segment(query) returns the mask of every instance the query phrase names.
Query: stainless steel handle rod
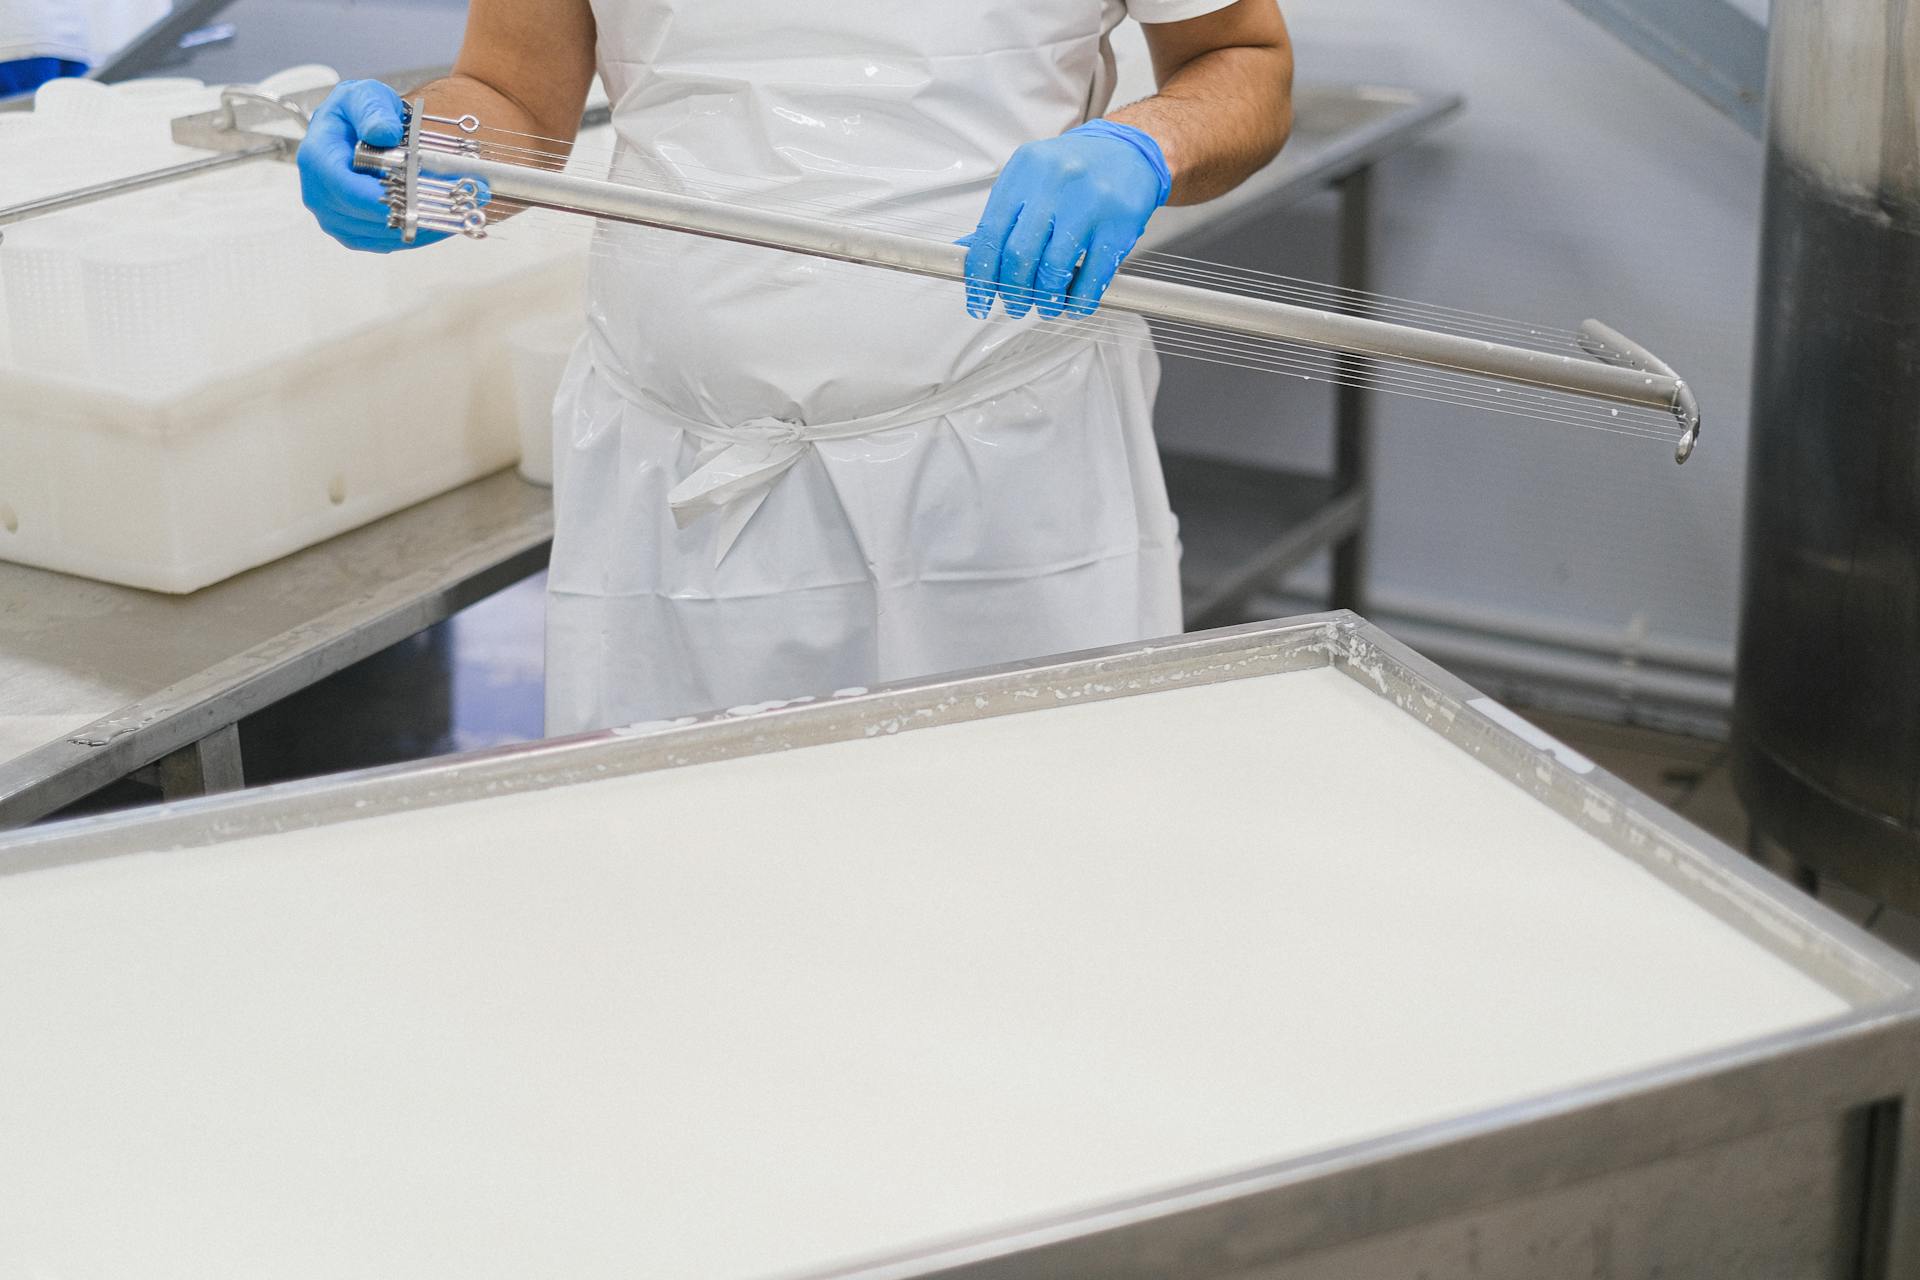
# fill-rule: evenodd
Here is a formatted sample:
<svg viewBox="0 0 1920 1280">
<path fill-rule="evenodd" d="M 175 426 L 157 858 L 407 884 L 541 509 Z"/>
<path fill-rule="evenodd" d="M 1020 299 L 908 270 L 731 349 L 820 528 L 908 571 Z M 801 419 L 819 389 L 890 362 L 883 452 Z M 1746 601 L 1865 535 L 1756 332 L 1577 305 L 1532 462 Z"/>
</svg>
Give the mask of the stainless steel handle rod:
<svg viewBox="0 0 1920 1280">
<path fill-rule="evenodd" d="M 182 179 L 212 170 L 280 153 L 287 145 L 283 143 L 267 142 L 247 149 L 191 160 L 163 168 L 103 182 L 66 192 L 0 208 L 0 226 L 6 225 Z"/>
<path fill-rule="evenodd" d="M 1159 319 L 1191 323 L 1258 337 L 1305 343 L 1337 351 L 1486 376 L 1510 383 L 1673 412 L 1684 433 L 1676 456 L 1684 462 L 1698 429 L 1698 412 L 1687 384 L 1669 372 L 1553 354 L 1297 305 L 1215 291 L 1122 273 L 1112 282 L 1101 305 Z M 466 154 L 433 157 L 433 169 L 484 181 L 491 198 L 954 281 L 964 280 L 965 249 L 950 243 L 560 173 Z M 385 174 L 404 174 L 411 148 L 378 149 L 361 144 L 356 153 L 357 168 Z"/>
</svg>

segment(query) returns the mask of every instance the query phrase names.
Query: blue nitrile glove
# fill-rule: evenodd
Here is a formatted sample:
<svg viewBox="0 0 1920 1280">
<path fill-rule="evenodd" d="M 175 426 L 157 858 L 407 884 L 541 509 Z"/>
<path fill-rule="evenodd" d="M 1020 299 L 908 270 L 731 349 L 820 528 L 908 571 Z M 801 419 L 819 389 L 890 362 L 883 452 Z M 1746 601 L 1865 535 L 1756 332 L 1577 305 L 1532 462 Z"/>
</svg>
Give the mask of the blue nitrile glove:
<svg viewBox="0 0 1920 1280">
<path fill-rule="evenodd" d="M 403 140 L 402 101 L 393 89 L 373 79 L 340 82 L 313 114 L 297 156 L 303 200 L 325 232 L 350 249 L 384 253 L 445 239 L 445 233 L 420 231 L 411 246 L 403 242 L 401 230 L 388 228 L 381 179 L 353 169 L 355 143 L 362 141 L 378 147 L 397 147 Z"/>
<path fill-rule="evenodd" d="M 30 57 L 0 62 L 0 99 L 30 93 L 49 80 L 84 75 L 88 64 L 51 57 Z"/>
<path fill-rule="evenodd" d="M 1035 305 L 1042 317 L 1091 314 L 1153 214 L 1169 197 L 1173 180 L 1162 150 L 1150 135 L 1132 126 L 1098 118 L 1057 137 L 1020 146 L 994 185 L 979 226 L 966 243 L 967 305 L 973 316 L 985 318 L 997 293 L 1010 317 L 1023 317 Z"/>
</svg>

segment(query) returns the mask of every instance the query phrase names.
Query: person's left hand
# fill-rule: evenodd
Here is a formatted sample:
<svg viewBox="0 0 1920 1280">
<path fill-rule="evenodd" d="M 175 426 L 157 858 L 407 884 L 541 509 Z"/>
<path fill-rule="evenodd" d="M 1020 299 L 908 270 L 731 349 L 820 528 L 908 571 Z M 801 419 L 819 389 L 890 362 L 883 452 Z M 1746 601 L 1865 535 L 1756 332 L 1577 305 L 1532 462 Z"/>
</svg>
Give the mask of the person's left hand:
<svg viewBox="0 0 1920 1280">
<path fill-rule="evenodd" d="M 1042 317 L 1091 314 L 1155 211 L 1166 202 L 1172 187 L 1171 173 L 1158 143 L 1141 129 L 1099 118 L 1055 138 L 1024 144 L 1014 154 L 994 186 L 979 225 L 966 242 L 967 307 L 975 317 L 986 317 L 997 294 L 1009 316 L 1021 317 L 1034 307 Z"/>
<path fill-rule="evenodd" d="M 425 244 L 445 237 L 438 233 L 423 233 L 410 245 L 403 242 L 401 231 L 388 227 L 388 211 L 380 179 L 354 169 L 355 144 L 363 141 L 377 147 L 394 147 L 403 140 L 402 105 L 399 95 L 389 86 L 374 80 L 341 81 L 314 112 L 296 158 L 303 201 L 327 234 L 350 249 L 382 253 Z"/>
</svg>

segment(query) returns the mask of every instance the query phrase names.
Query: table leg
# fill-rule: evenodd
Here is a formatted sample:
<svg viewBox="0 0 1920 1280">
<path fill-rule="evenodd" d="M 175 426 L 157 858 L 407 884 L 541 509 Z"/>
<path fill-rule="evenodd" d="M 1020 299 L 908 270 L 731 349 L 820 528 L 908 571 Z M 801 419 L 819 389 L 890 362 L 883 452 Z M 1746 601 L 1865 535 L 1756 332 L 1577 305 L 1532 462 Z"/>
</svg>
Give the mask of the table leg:
<svg viewBox="0 0 1920 1280">
<path fill-rule="evenodd" d="M 229 724 L 197 742 L 163 757 L 156 765 L 163 797 L 167 801 L 242 789 L 244 785 L 240 743 L 237 725 Z"/>
<path fill-rule="evenodd" d="M 1803 892 L 1811 896 L 1819 897 L 1820 875 L 1815 868 L 1802 862 L 1784 847 L 1754 830 L 1749 837 L 1747 852 L 1749 856 L 1767 870 L 1793 884 Z"/>
<path fill-rule="evenodd" d="M 1867 1110 L 1864 1135 L 1866 1174 L 1861 1275 L 1880 1277 L 1913 1276 L 1920 1265 L 1920 1087 Z"/>
<path fill-rule="evenodd" d="M 1343 357 L 1338 363 L 1340 378 L 1335 400 L 1335 483 L 1339 493 L 1358 492 L 1362 499 L 1361 517 L 1353 533 L 1334 547 L 1330 596 L 1332 607 L 1363 611 L 1367 590 L 1372 464 L 1371 392 L 1365 384 L 1371 367 L 1363 358 Z M 1346 289 L 1365 291 L 1370 288 L 1371 206 L 1372 166 L 1364 166 L 1336 183 L 1340 204 L 1338 283 Z"/>
</svg>

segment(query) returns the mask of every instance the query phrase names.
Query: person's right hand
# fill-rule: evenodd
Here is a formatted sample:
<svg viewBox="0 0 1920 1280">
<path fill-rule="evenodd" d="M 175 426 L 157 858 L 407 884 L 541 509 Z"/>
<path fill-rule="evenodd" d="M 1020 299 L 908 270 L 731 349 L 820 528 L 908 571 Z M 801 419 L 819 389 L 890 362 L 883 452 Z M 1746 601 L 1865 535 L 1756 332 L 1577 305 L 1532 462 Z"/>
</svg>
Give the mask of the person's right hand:
<svg viewBox="0 0 1920 1280">
<path fill-rule="evenodd" d="M 400 229 L 388 227 L 381 179 L 353 169 L 355 143 L 363 141 L 378 147 L 397 147 L 403 139 L 401 98 L 389 86 L 374 80 L 352 80 L 339 83 L 314 113 L 296 157 L 303 201 L 326 233 L 350 249 L 384 253 L 445 239 L 445 233 L 420 230 L 412 246 L 404 243 Z"/>
</svg>

